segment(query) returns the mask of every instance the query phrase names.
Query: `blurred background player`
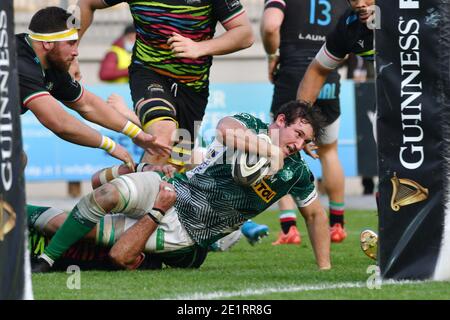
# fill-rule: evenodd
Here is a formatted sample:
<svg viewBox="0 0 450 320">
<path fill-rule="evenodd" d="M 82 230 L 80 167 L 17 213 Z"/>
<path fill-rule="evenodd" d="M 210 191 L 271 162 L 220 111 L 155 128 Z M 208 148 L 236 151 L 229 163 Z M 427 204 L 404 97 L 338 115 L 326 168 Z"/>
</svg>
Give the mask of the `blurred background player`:
<svg viewBox="0 0 450 320">
<path fill-rule="evenodd" d="M 125 133 L 138 145 L 148 150 L 161 154 L 170 153 L 170 147 L 156 143 L 154 138 L 129 121 L 119 113 L 111 111 L 104 101 L 86 89 L 76 80 L 72 78 L 68 71 L 78 54 L 78 34 L 76 29 L 68 28 L 67 23 L 71 15 L 63 9 L 56 7 L 48 7 L 35 12 L 29 24 L 30 34 L 25 33 L 16 35 L 19 81 L 22 114 L 30 110 L 42 124 L 62 139 L 80 145 L 96 148 L 102 148 L 114 157 L 133 167 L 133 159 L 125 149 L 107 136 L 103 136 L 97 131 L 66 112 L 59 102 L 76 111 L 85 119 L 115 131 Z"/>
<path fill-rule="evenodd" d="M 298 86 L 309 64 L 324 43 L 325 37 L 336 25 L 339 17 L 349 8 L 346 0 L 322 1 L 273 0 L 265 0 L 265 6 L 261 26 L 261 36 L 268 60 L 268 75 L 270 82 L 274 84 L 273 98 L 270 113 L 276 114 L 281 105 L 296 98 Z M 326 116 L 331 129 L 335 132 L 335 137 L 329 138 L 319 141 L 320 145 L 318 153 L 322 168 L 322 179 L 324 187 L 329 199 L 330 225 L 330 234 L 332 242 L 342 242 L 346 236 L 344 228 L 344 174 L 338 157 L 337 142 L 337 133 L 339 128 L 340 106 L 339 100 L 340 84 L 340 75 L 334 70 L 327 77 L 322 91 L 315 103 Z M 301 237 L 296 225 L 297 218 L 296 214 L 297 210 L 293 199 L 288 195 L 279 201 L 281 231 L 274 245 L 287 244 L 301 244 Z"/>
<path fill-rule="evenodd" d="M 326 41 L 310 64 L 299 86 L 297 94 L 297 99 L 301 99 L 313 103 L 320 97 L 320 90 L 329 77 L 347 59 L 348 54 L 352 53 L 368 61 L 373 61 L 375 52 L 374 47 L 373 29 L 374 15 L 373 17 L 375 0 L 347 0 L 351 8 L 342 15 L 336 25 L 326 37 Z M 338 130 L 331 125 L 325 128 L 326 134 L 331 139 L 337 139 Z M 322 157 L 320 152 L 321 146 L 318 153 Z M 341 227 L 337 229 L 343 231 Z"/>
<path fill-rule="evenodd" d="M 175 2 L 167 0 L 129 2 L 130 9 L 136 29 L 136 41 L 133 52 L 132 62 L 129 69 L 130 87 L 135 111 L 144 130 L 157 136 L 158 141 L 171 145 L 175 142 L 171 158 L 157 155 L 145 154 L 142 161 L 154 164 L 165 164 L 167 161 L 181 169 L 185 163 L 189 160 L 195 139 L 195 127 L 199 126 L 205 112 L 209 91 L 209 73 L 212 62 L 212 56 L 228 54 L 251 46 L 254 40 L 250 22 L 244 9 L 238 0 L 228 1 L 201 1 Z M 92 22 L 95 10 L 109 7 L 125 1 L 121 0 L 80 0 L 81 16 L 81 26 L 80 35 L 81 37 Z M 224 34 L 214 37 L 217 22 L 221 23 L 225 30 Z M 175 135 L 177 128 L 181 129 Z"/>
<path fill-rule="evenodd" d="M 366 60 L 361 57 L 354 54 L 355 53 L 350 53 L 347 59 L 343 65 L 347 67 L 347 79 L 352 79 L 356 83 L 360 83 L 368 81 L 373 81 L 375 77 L 375 73 L 374 66 L 373 62 Z M 361 181 L 363 188 L 363 195 L 370 195 L 374 193 L 375 189 L 375 184 L 373 176 L 362 176 Z M 373 101 L 373 102 L 375 106 L 375 101 Z M 374 158 L 373 161 L 377 161 Z"/>
<path fill-rule="evenodd" d="M 99 73 L 99 78 L 103 81 L 111 83 L 128 83 L 129 81 L 128 69 L 131 63 L 133 47 L 136 40 L 136 32 L 133 25 L 127 25 L 121 37 L 115 40 L 109 50 L 104 57 L 101 62 Z"/>
</svg>

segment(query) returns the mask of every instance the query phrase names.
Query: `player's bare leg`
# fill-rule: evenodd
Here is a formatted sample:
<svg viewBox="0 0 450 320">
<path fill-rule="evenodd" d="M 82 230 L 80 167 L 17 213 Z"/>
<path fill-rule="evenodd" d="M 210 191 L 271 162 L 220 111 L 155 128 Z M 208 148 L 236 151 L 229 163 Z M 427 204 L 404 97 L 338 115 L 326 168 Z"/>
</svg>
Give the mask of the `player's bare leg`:
<svg viewBox="0 0 450 320">
<path fill-rule="evenodd" d="M 333 142 L 334 143 L 321 145 L 317 151 L 322 165 L 322 175 L 323 185 L 329 198 L 330 221 L 331 231 L 330 230 L 331 241 L 336 242 L 342 242 L 346 237 L 346 233 L 344 229 L 344 209 L 345 179 L 344 174 L 338 155 L 337 141 Z"/>
<path fill-rule="evenodd" d="M 145 132 L 153 135 L 158 137 L 158 141 L 166 144 L 172 146 L 174 142 L 173 137 L 176 131 L 176 123 L 172 121 L 158 121 L 154 123 L 145 128 Z M 141 162 L 152 163 L 150 164 L 161 165 L 166 164 L 169 158 L 168 156 L 164 156 L 152 155 L 145 153 L 141 161 Z"/>
</svg>

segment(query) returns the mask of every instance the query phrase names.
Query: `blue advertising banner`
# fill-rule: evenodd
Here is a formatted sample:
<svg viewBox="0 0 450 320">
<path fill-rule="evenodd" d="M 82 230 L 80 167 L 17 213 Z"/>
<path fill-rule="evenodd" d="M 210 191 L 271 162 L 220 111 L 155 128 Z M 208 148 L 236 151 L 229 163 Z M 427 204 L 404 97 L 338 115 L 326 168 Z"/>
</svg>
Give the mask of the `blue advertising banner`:
<svg viewBox="0 0 450 320">
<path fill-rule="evenodd" d="M 25 172 L 27 181 L 64 180 L 89 180 L 92 174 L 105 167 L 117 164 L 117 160 L 112 158 L 102 150 L 83 147 L 69 143 L 60 139 L 40 124 L 30 111 L 21 117 L 24 148 L 29 158 L 28 166 Z M 247 112 L 255 115 L 266 122 L 270 122 L 269 110 L 273 89 L 270 84 L 262 83 L 248 83 L 244 84 L 211 84 L 209 101 L 200 133 L 205 141 L 209 142 L 214 134 L 214 129 L 218 121 L 224 116 L 242 112 Z M 346 176 L 356 176 L 356 160 L 354 102 L 354 90 L 352 81 L 342 81 L 341 98 L 342 113 L 339 146 L 339 152 Z M 125 136 L 85 121 L 74 112 L 66 108 L 69 112 L 99 131 L 103 134 L 107 135 L 128 149 L 137 162 L 143 150 L 135 146 L 129 138 Z M 132 104 L 128 85 L 97 85 L 86 88 L 104 99 L 113 93 L 121 94 L 130 108 Z M 315 175 L 320 176 L 320 163 L 308 157 L 308 161 Z"/>
</svg>

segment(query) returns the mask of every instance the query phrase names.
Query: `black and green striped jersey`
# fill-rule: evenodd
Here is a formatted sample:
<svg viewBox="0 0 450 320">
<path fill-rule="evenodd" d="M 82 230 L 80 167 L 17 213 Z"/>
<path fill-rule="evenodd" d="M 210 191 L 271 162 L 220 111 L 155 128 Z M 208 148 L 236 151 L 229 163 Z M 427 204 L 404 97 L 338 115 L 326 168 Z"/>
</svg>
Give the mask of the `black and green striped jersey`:
<svg viewBox="0 0 450 320">
<path fill-rule="evenodd" d="M 152 1 L 142 0 L 102 0 L 106 5 L 112 6 L 122 2 L 128 3 L 133 20 L 137 35 L 133 56 L 133 62 L 147 67 L 161 75 L 172 78 L 197 92 L 208 90 L 209 80 L 209 72 L 212 62 L 212 56 L 203 56 L 196 59 L 180 58 L 175 56 L 167 42 L 174 32 L 197 42 L 213 39 L 218 21 L 223 25 L 242 15 L 245 11 L 239 0 L 156 0 Z"/>
<path fill-rule="evenodd" d="M 314 178 L 304 159 L 298 153 L 285 159 L 284 166 L 276 175 L 264 179 L 258 184 L 251 186 L 242 186 L 235 183 L 231 173 L 231 160 L 234 152 L 216 140 L 209 147 L 204 162 L 192 170 L 186 173 L 188 180 L 175 179 L 174 183 L 177 193 L 177 200 L 175 204 L 181 222 L 193 240 L 203 246 L 207 245 L 235 230 L 245 221 L 264 211 L 286 194 L 291 194 L 299 207 L 304 207 L 311 203 L 317 196 L 314 184 Z M 233 117 L 250 129 L 254 130 L 256 134 L 268 132 L 268 125 L 250 114 L 241 113 Z"/>
</svg>

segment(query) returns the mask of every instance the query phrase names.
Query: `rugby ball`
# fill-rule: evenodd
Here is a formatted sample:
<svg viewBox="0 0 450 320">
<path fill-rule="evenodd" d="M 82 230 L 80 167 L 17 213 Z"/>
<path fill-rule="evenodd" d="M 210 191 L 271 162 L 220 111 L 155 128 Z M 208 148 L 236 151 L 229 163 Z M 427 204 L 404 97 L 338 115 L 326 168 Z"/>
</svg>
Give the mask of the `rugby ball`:
<svg viewBox="0 0 450 320">
<path fill-rule="evenodd" d="M 268 174 L 270 167 L 270 161 L 268 158 L 256 155 L 257 154 L 250 154 L 247 152 L 236 150 L 234 153 L 232 161 L 232 176 L 235 182 L 240 185 L 247 186 L 253 185 L 258 183 L 262 178 Z M 264 134 L 257 135 L 269 142 L 271 142 L 270 137 Z"/>
</svg>

